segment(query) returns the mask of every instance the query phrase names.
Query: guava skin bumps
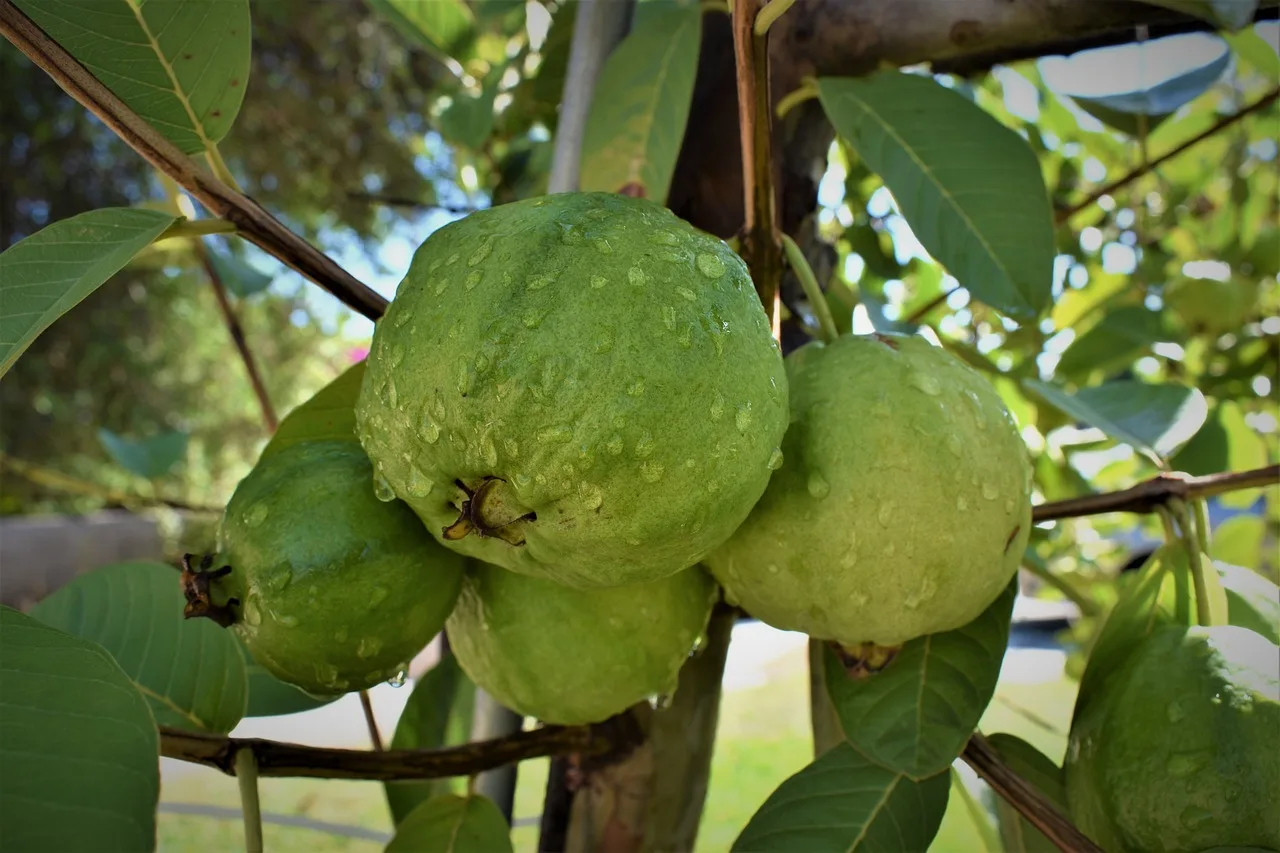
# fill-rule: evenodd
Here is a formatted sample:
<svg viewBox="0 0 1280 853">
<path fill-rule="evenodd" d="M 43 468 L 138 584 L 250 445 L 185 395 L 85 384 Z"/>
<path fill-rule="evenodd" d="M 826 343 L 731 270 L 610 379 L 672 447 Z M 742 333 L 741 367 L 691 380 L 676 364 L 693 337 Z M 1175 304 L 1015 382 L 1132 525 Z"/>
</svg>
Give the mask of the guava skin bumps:
<svg viewBox="0 0 1280 853">
<path fill-rule="evenodd" d="M 673 693 L 680 669 L 705 629 L 718 592 L 711 578 L 698 566 L 645 584 L 581 590 L 480 563 L 470 564 L 458 603 L 448 622 L 448 636 L 458 662 L 473 681 L 510 708 L 550 723 L 581 724 L 602 721 L 649 697 Z"/>
<path fill-rule="evenodd" d="M 997 393 L 979 374 L 920 337 L 875 335 L 808 344 L 787 357 L 792 421 L 783 444 L 783 462 L 759 503 L 734 536 L 705 561 L 730 599 L 767 624 L 850 646 L 867 643 L 893 647 L 921 635 L 955 629 L 977 617 L 1000 593 L 1018 568 L 1031 528 L 1031 467 L 1019 433 Z"/>
<path fill-rule="evenodd" d="M 357 408 L 358 433 L 385 490 L 409 504 L 437 538 L 458 552 L 525 574 L 584 589 L 656 580 L 692 566 L 731 534 L 765 490 L 787 422 L 786 372 L 745 266 L 723 242 L 698 231 L 654 203 L 604 193 L 568 193 L 530 199 L 480 211 L 434 232 L 418 250 L 396 297 L 377 327 Z"/>
<path fill-rule="evenodd" d="M 231 573 L 215 582 L 220 598 L 237 597 L 235 630 L 260 664 L 281 679 L 319 696 L 362 689 L 392 678 L 439 632 L 458 597 L 464 559 L 437 544 L 406 505 L 379 501 L 373 493 L 371 464 L 355 441 L 300 442 L 264 458 L 238 486 L 226 508 L 219 534 L 219 559 L 232 567 Z"/>
</svg>

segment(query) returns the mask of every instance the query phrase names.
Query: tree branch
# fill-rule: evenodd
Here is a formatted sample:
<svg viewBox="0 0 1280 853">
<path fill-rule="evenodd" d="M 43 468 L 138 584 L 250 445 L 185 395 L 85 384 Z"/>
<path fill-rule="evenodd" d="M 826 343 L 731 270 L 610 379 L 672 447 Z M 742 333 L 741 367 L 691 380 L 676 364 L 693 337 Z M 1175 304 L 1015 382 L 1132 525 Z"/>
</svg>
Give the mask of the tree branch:
<svg viewBox="0 0 1280 853">
<path fill-rule="evenodd" d="M 152 165 L 177 182 L 202 203 L 212 214 L 235 224 L 238 233 L 329 292 L 356 311 L 373 320 L 381 316 L 388 300 L 350 275 L 335 262 L 294 233 L 254 201 L 210 175 L 126 105 L 65 50 L 39 28 L 9 0 L 0 0 L 0 32 L 71 96 L 101 120 Z"/>
<path fill-rule="evenodd" d="M 1064 853 L 1104 853 L 1101 849 L 1076 828 L 1057 808 L 1036 789 L 1016 774 L 1002 759 L 981 734 L 975 733 L 966 745 L 961 757 L 987 784 Z"/>
<path fill-rule="evenodd" d="M 1123 176 L 1095 190 L 1084 199 L 1071 207 L 1058 211 L 1055 216 L 1056 224 L 1062 224 L 1076 214 L 1090 207 L 1102 197 L 1113 193 L 1145 175 L 1199 143 L 1238 122 L 1249 115 L 1265 108 L 1280 98 L 1280 88 L 1275 88 L 1258 100 L 1234 113 L 1223 117 L 1208 129 L 1185 141 L 1168 152 L 1152 160 L 1146 160 Z"/>
<path fill-rule="evenodd" d="M 1150 513 L 1171 499 L 1189 500 L 1208 497 L 1232 491 L 1270 486 L 1280 484 L 1280 465 L 1271 465 L 1260 468 L 1237 472 L 1228 472 L 1196 477 L 1173 473 L 1164 473 L 1124 490 L 1090 495 L 1042 504 L 1033 508 L 1033 522 L 1038 523 L 1046 521 L 1116 512 Z"/>
</svg>

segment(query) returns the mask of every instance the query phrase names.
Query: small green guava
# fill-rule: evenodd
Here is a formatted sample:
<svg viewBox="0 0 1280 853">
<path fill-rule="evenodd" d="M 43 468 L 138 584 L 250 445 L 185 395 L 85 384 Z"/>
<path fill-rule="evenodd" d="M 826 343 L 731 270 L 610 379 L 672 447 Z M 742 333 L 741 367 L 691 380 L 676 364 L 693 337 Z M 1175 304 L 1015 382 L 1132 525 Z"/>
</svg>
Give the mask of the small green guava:
<svg viewBox="0 0 1280 853">
<path fill-rule="evenodd" d="M 1008 584 L 1020 562 L 1031 529 L 1031 467 L 1017 427 L 993 387 L 975 371 L 922 338 L 895 335 L 845 336 L 830 344 L 809 343 L 787 357 L 792 421 L 783 444 L 784 462 L 748 519 L 706 562 L 730 599 L 767 624 L 852 647 L 867 643 L 891 647 L 921 635 L 955 629 L 977 617 Z"/>
<path fill-rule="evenodd" d="M 1073 722 L 1064 765 L 1069 808 L 1075 824 L 1107 850 L 1157 853 L 1253 846 L 1280 850 L 1280 648 L 1255 632 L 1235 626 L 1203 627 L 1170 626 L 1159 628 L 1140 643 L 1104 681 Z"/>
<path fill-rule="evenodd" d="M 448 638 L 459 663 L 472 680 L 509 708 L 552 724 L 584 724 L 602 721 L 649 697 L 672 695 L 680 669 L 706 627 L 718 591 L 709 576 L 699 566 L 643 584 L 582 590 L 477 562 L 469 565 L 458 602 L 447 623 Z"/>
<path fill-rule="evenodd" d="M 363 689 L 395 677 L 441 629 L 459 594 L 464 559 L 437 544 L 405 504 L 380 502 L 372 492 L 372 466 L 356 442 L 326 441 L 293 444 L 261 460 L 237 487 L 225 511 L 219 533 L 219 557 L 232 571 L 213 582 L 212 590 L 217 600 L 235 599 L 233 628 L 258 662 L 277 677 L 314 694 L 325 695 Z"/>
<path fill-rule="evenodd" d="M 744 264 L 722 241 L 695 229 L 655 203 L 604 193 L 564 193 L 511 203 L 472 214 L 433 233 L 418 250 L 395 298 L 377 326 L 356 411 L 359 436 L 376 468 L 381 494 L 404 499 L 448 548 L 508 569 L 582 588 L 652 581 L 688 568 L 731 534 L 766 488 L 787 422 L 787 388 L 782 359 Z"/>
</svg>

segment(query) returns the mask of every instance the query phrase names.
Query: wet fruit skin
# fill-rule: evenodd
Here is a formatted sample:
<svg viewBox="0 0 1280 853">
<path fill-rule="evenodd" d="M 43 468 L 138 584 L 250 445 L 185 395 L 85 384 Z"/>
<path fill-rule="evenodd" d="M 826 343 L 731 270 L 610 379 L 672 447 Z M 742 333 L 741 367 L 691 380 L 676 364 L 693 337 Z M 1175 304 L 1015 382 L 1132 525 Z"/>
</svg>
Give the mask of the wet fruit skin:
<svg viewBox="0 0 1280 853">
<path fill-rule="evenodd" d="M 278 677 L 314 694 L 332 694 L 366 688 L 393 677 L 439 632 L 459 593 L 464 560 L 436 543 L 407 505 L 378 501 L 372 490 L 372 466 L 356 442 L 306 442 L 285 448 L 262 461 L 238 486 L 225 511 L 219 535 L 221 562 L 233 567 L 230 574 L 214 583 L 220 598 L 239 598 L 234 628 L 259 663 Z"/>
<path fill-rule="evenodd" d="M 955 629 L 977 617 L 1003 590 L 1018 567 L 1030 530 L 1030 466 L 1020 434 L 996 392 L 978 373 L 918 336 L 880 335 L 842 338 L 829 345 L 810 343 L 787 357 L 792 422 L 783 444 L 784 461 L 746 523 L 705 561 L 731 600 L 770 625 L 853 646 L 866 642 L 890 647 L 925 634 Z"/>
<path fill-rule="evenodd" d="M 1108 851 L 1194 851 L 1225 847 L 1280 847 L 1280 647 L 1250 630 L 1233 626 L 1207 628 L 1172 626 L 1153 631 L 1110 675 L 1073 723 L 1064 768 L 1071 816 L 1078 826 Z"/>
<path fill-rule="evenodd" d="M 602 721 L 649 697 L 668 695 L 675 690 L 679 670 L 705 628 L 718 593 L 710 577 L 699 566 L 653 582 L 628 586 L 580 590 L 480 563 L 470 564 L 458 604 L 448 621 L 448 637 L 460 665 L 474 681 L 508 707 L 550 723 L 583 724 Z"/>
<path fill-rule="evenodd" d="M 377 327 L 357 408 L 358 432 L 383 481 L 383 490 L 406 501 L 447 547 L 511 570 L 585 588 L 655 580 L 689 567 L 731 534 L 765 489 L 787 421 L 786 372 L 745 266 L 723 242 L 698 231 L 651 202 L 602 193 L 567 193 L 521 201 L 476 213 L 433 233 L 418 251 L 393 303 Z M 464 504 L 481 510 L 479 524 L 454 528 L 451 541 L 443 533 L 457 522 Z"/>
</svg>

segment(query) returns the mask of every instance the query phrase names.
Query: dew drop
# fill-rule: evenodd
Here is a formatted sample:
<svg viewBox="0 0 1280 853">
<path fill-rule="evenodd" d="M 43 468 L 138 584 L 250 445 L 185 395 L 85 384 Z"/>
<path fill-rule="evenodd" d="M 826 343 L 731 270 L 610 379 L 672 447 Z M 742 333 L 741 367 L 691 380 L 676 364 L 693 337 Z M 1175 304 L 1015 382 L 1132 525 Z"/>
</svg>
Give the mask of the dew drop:
<svg viewBox="0 0 1280 853">
<path fill-rule="evenodd" d="M 647 281 L 647 277 L 643 270 L 637 266 L 632 266 L 628 272 L 628 279 L 631 284 L 635 286 L 641 286 L 645 285 Z"/>
<path fill-rule="evenodd" d="M 739 432 L 745 434 L 750 427 L 753 419 L 752 408 L 750 401 L 736 407 L 735 420 L 735 424 Z"/>
<path fill-rule="evenodd" d="M 1015 502 L 1011 499 L 1006 500 L 1004 507 L 1006 513 L 1009 514 L 1013 512 L 1015 507 Z"/>
<path fill-rule="evenodd" d="M 398 397 L 397 389 L 393 380 L 388 379 L 387 388 L 387 401 L 389 406 L 393 408 L 397 407 Z"/>
<path fill-rule="evenodd" d="M 396 496 L 389 483 L 384 476 L 380 474 L 376 474 L 373 481 L 375 497 L 380 501 L 385 502 L 389 502 L 395 500 Z"/>
<path fill-rule="evenodd" d="M 1166 709 L 1166 715 L 1169 722 L 1175 724 L 1180 722 L 1186 717 L 1186 711 L 1183 705 L 1180 701 L 1175 700 L 1168 705 Z"/>
<path fill-rule="evenodd" d="M 358 642 L 356 652 L 358 657 L 362 659 L 367 659 L 372 657 L 378 653 L 383 648 L 383 640 L 370 636 L 361 638 Z"/>
<path fill-rule="evenodd" d="M 260 607 L 255 597 L 250 597 L 243 608 L 243 613 L 244 621 L 253 628 L 261 624 L 262 618 Z"/>
<path fill-rule="evenodd" d="M 265 503 L 258 503 L 251 507 L 245 516 L 245 523 L 250 527 L 258 527 L 266 520 L 269 514 L 269 510 Z"/>
<path fill-rule="evenodd" d="M 663 476 L 665 469 L 661 463 L 648 460 L 640 464 L 640 474 L 643 480 L 650 483 L 658 482 Z"/>
<path fill-rule="evenodd" d="M 814 499 L 824 499 L 830 492 L 830 486 L 826 479 L 818 472 L 815 471 L 810 473 L 807 482 L 807 491 Z"/>
<path fill-rule="evenodd" d="M 284 590 L 290 585 L 293 577 L 291 569 L 286 566 L 283 566 L 271 576 L 268 585 L 271 590 L 277 592 Z"/>
<path fill-rule="evenodd" d="M 678 245 L 678 239 L 676 235 L 669 231 L 661 230 L 653 233 L 650 238 L 653 243 L 664 246 L 674 246 Z"/>
<path fill-rule="evenodd" d="M 677 336 L 677 340 L 682 349 L 691 349 L 694 330 L 693 324 L 687 324 Z"/>
<path fill-rule="evenodd" d="M 394 688 L 401 688 L 406 684 L 408 677 L 407 669 L 399 669 L 386 683 Z"/>
<path fill-rule="evenodd" d="M 405 487 L 406 493 L 412 497 L 422 498 L 427 496 L 433 489 L 433 483 L 417 466 L 412 466 L 409 471 L 408 478 Z"/>
<path fill-rule="evenodd" d="M 469 258 L 467 262 L 468 266 L 475 267 L 484 261 L 490 254 L 493 248 L 493 238 L 489 236 L 481 245 Z"/>
<path fill-rule="evenodd" d="M 715 279 L 723 276 L 725 272 L 725 266 L 722 260 L 713 254 L 707 253 L 698 253 L 696 260 L 696 265 L 700 273 L 709 278 Z"/>
<path fill-rule="evenodd" d="M 945 442 L 947 449 L 953 456 L 960 457 L 962 454 L 962 443 L 958 436 L 952 434 L 947 437 Z"/>
<path fill-rule="evenodd" d="M 614 345 L 614 341 L 611 333 L 607 330 L 602 330 L 596 339 L 594 346 L 594 351 L 598 354 L 605 354 L 611 351 Z"/>
<path fill-rule="evenodd" d="M 670 694 L 661 694 L 648 697 L 648 703 L 654 710 L 659 711 L 668 709 L 672 706 L 673 699 Z"/>
<path fill-rule="evenodd" d="M 719 421 L 723 415 L 725 410 L 725 403 L 723 397 L 719 391 L 714 393 L 710 409 L 711 421 Z"/>
<path fill-rule="evenodd" d="M 774 575 L 778 574 L 780 571 L 778 565 L 771 563 L 767 566 L 768 573 Z"/>
<path fill-rule="evenodd" d="M 850 569 L 855 567 L 857 563 L 857 554 L 856 549 L 851 547 L 842 557 L 840 561 L 841 568 Z"/>
<path fill-rule="evenodd" d="M 410 322 L 413 317 L 413 313 L 411 309 L 406 308 L 406 309 L 396 314 L 392 321 L 393 326 L 399 328 Z"/>
<path fill-rule="evenodd" d="M 621 436 L 615 433 L 606 444 L 606 448 L 610 454 L 616 456 L 621 454 L 623 450 L 623 440 Z"/>
<path fill-rule="evenodd" d="M 468 292 L 472 291 L 481 281 L 483 276 L 480 270 L 472 270 L 467 276 L 464 282 L 464 289 Z"/>
<path fill-rule="evenodd" d="M 284 616 L 279 616 L 277 620 L 283 627 L 297 627 L 299 623 L 299 619 L 297 617 L 290 615 L 286 615 Z"/>
<path fill-rule="evenodd" d="M 645 382 L 643 377 L 637 377 L 626 390 L 627 395 L 632 397 L 637 398 L 643 395 L 645 390 Z"/>
<path fill-rule="evenodd" d="M 896 553 L 896 544 L 890 540 L 885 546 L 883 553 L 885 557 L 893 557 Z"/>
<path fill-rule="evenodd" d="M 610 616 L 608 620 L 609 625 L 614 628 L 621 628 L 623 625 L 623 620 L 615 616 Z"/>
<path fill-rule="evenodd" d="M 434 444 L 438 441 L 441 431 L 440 426 L 433 421 L 428 421 L 423 424 L 422 433 L 424 438 L 428 444 Z"/>
<path fill-rule="evenodd" d="M 690 289 L 682 287 L 676 287 L 675 289 L 678 294 L 689 302 L 693 302 L 697 300 L 697 295 Z"/>
<path fill-rule="evenodd" d="M 602 254 L 612 254 L 613 248 L 607 239 L 598 237 L 598 238 L 593 239 L 592 243 L 596 250 Z"/>
<path fill-rule="evenodd" d="M 655 443 L 652 436 L 649 432 L 644 432 L 636 444 L 634 452 L 635 456 L 639 458 L 645 458 L 651 455 L 654 449 Z"/>
<path fill-rule="evenodd" d="M 664 326 L 670 331 L 674 331 L 676 322 L 676 312 L 674 306 L 664 306 L 661 311 Z"/>
<path fill-rule="evenodd" d="M 546 428 L 539 432 L 537 437 L 540 442 L 549 443 L 563 443 L 568 441 L 572 438 L 573 432 L 572 427 L 565 425 L 558 425 Z"/>
<path fill-rule="evenodd" d="M 370 592 L 369 599 L 369 606 L 373 607 L 378 605 L 387 598 L 389 592 L 385 587 L 379 586 L 374 586 Z"/>
<path fill-rule="evenodd" d="M 446 259 L 445 264 L 450 266 L 455 264 L 460 258 L 460 255 L 457 253 L 453 253 Z"/>
<path fill-rule="evenodd" d="M 969 507 L 967 499 L 963 496 L 958 496 L 956 503 L 957 509 L 961 511 L 967 511 Z"/>
<path fill-rule="evenodd" d="M 1167 773 L 1176 778 L 1185 778 L 1201 770 L 1209 763 L 1210 755 L 1204 750 L 1176 753 L 1170 756 L 1166 765 Z"/>
<path fill-rule="evenodd" d="M 559 223 L 562 230 L 561 237 L 562 242 L 567 245 L 578 245 L 582 243 L 584 239 L 584 235 L 581 229 L 577 226 L 570 223 Z"/>
<path fill-rule="evenodd" d="M 536 308 L 531 308 L 522 315 L 522 322 L 525 327 L 531 329 L 537 328 L 543 321 L 545 313 L 542 309 Z"/>
<path fill-rule="evenodd" d="M 878 509 L 877 514 L 877 518 L 880 524 L 887 527 L 889 525 L 894 509 L 894 503 L 890 501 L 881 504 Z"/>
<path fill-rule="evenodd" d="M 767 466 L 770 470 L 777 470 L 781 468 L 784 462 L 784 455 L 780 448 L 775 448 L 770 455 Z"/>
<path fill-rule="evenodd" d="M 999 496 L 1000 493 L 998 488 L 995 484 L 988 481 L 983 483 L 981 487 L 981 492 L 984 498 L 988 500 L 996 500 Z"/>
<path fill-rule="evenodd" d="M 526 289 L 529 291 L 537 291 L 542 289 L 549 285 L 552 281 L 552 276 L 545 274 L 535 274 L 526 278 Z"/>
<path fill-rule="evenodd" d="M 592 289 L 603 289 L 607 283 L 607 278 L 602 275 L 593 275 L 590 279 L 590 285 Z"/>
<path fill-rule="evenodd" d="M 603 492 L 599 487 L 584 481 L 579 484 L 578 492 L 581 505 L 587 510 L 594 510 L 600 507 L 603 501 Z"/>
</svg>

